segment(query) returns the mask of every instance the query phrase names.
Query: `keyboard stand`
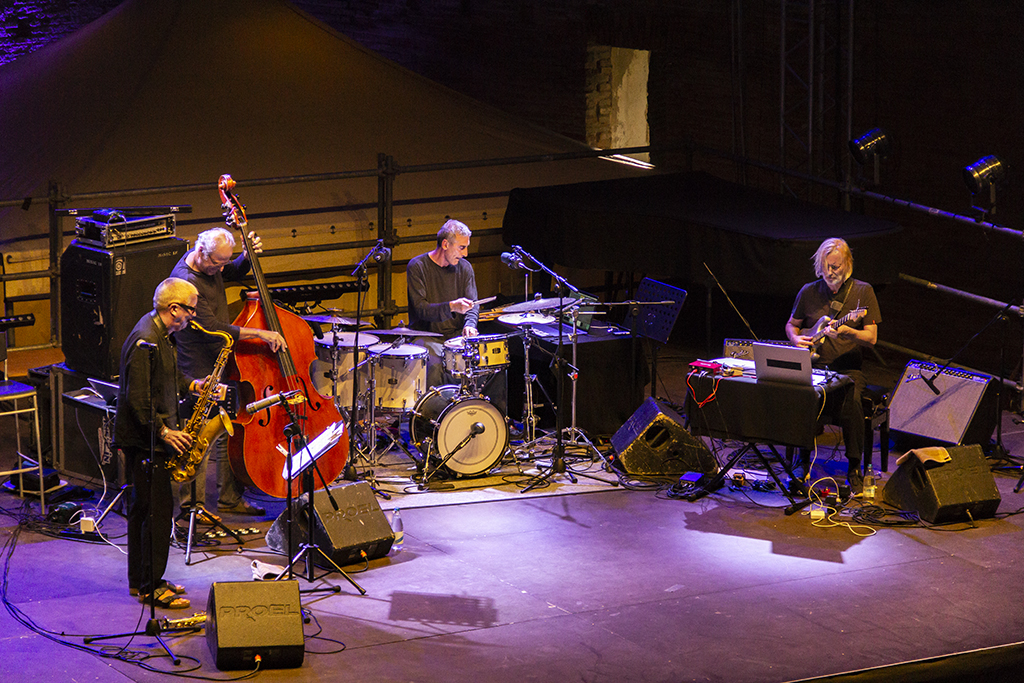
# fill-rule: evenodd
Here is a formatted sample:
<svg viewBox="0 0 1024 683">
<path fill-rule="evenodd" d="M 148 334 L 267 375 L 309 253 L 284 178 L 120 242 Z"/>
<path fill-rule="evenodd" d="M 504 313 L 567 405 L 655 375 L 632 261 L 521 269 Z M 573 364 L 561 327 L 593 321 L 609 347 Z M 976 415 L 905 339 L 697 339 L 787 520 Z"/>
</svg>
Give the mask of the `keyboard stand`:
<svg viewBox="0 0 1024 683">
<path fill-rule="evenodd" d="M 688 496 L 687 500 L 694 501 L 718 489 L 724 481 L 727 474 L 746 453 L 753 451 L 761 461 L 765 468 L 776 484 L 791 503 L 784 510 L 785 515 L 789 516 L 809 505 L 811 500 L 805 495 L 802 499 L 795 498 L 790 490 L 781 481 L 772 467 L 770 459 L 763 454 L 755 442 L 748 442 L 732 454 L 727 464 L 716 473 L 702 488 Z M 764 444 L 771 452 L 771 457 L 782 466 L 791 481 L 795 481 L 791 468 L 773 444 Z"/>
</svg>

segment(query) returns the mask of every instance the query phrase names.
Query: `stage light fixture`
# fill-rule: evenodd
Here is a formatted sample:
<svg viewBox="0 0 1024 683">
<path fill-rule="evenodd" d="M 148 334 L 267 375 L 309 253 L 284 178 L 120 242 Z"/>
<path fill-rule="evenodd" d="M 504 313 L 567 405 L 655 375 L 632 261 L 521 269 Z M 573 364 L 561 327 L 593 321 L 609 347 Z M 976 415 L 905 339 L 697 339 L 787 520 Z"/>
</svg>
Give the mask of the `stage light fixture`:
<svg viewBox="0 0 1024 683">
<path fill-rule="evenodd" d="M 878 160 L 887 156 L 890 148 L 890 141 L 888 135 L 882 130 L 878 128 L 872 128 L 861 135 L 849 141 L 849 146 L 852 156 L 862 166 L 872 159 Z"/>
<path fill-rule="evenodd" d="M 987 188 L 994 194 L 995 189 L 1005 178 L 1006 169 L 1003 163 L 995 156 L 989 155 L 982 158 L 963 169 L 964 180 L 971 193 L 976 195 L 982 192 Z"/>
</svg>

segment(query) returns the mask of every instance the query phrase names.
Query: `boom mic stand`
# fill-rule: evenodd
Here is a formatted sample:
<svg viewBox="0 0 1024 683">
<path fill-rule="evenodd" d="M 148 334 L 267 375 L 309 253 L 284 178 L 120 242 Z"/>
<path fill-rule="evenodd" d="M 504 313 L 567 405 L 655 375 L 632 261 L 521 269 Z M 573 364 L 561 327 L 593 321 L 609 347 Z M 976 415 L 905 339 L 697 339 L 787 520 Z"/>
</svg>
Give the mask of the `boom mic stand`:
<svg viewBox="0 0 1024 683">
<path fill-rule="evenodd" d="M 563 324 L 558 318 L 558 339 L 555 356 L 553 361 L 557 368 L 555 413 L 556 421 L 556 443 L 553 451 L 551 464 L 547 473 L 539 475 L 521 493 L 525 493 L 546 482 L 556 474 L 565 474 L 572 483 L 576 483 L 576 479 L 572 472 L 568 471 L 564 460 L 563 431 L 562 389 L 563 383 L 563 361 L 561 356 L 563 343 Z M 582 293 L 570 284 L 567 280 L 547 267 L 519 246 L 513 246 L 513 251 L 521 257 L 529 258 L 537 267 L 550 275 L 556 282 L 555 291 L 558 296 L 558 302 L 556 306 L 556 312 L 560 314 L 567 306 L 573 304 L 577 300 L 561 298 L 563 290 L 573 291 L 580 297 Z"/>
</svg>

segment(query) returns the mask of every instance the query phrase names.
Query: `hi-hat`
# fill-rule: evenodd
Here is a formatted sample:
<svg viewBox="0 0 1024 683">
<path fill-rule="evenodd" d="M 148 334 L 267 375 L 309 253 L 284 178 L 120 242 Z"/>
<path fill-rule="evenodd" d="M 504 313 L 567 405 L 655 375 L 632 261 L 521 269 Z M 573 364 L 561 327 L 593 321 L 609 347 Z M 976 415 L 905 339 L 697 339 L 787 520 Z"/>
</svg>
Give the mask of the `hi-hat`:
<svg viewBox="0 0 1024 683">
<path fill-rule="evenodd" d="M 563 309 L 579 303 L 579 300 L 574 298 L 547 298 L 527 301 L 507 306 L 503 308 L 503 313 L 522 313 L 536 311 L 545 311 Z"/>
<path fill-rule="evenodd" d="M 302 317 L 308 322 L 316 323 L 355 327 L 357 324 L 356 320 L 350 318 L 327 314 L 315 314 Z"/>
<path fill-rule="evenodd" d="M 405 327 L 398 327 L 390 329 L 375 329 L 371 332 L 378 336 L 406 336 L 429 337 L 439 337 L 443 334 L 430 331 L 426 331 L 416 330 Z"/>
</svg>

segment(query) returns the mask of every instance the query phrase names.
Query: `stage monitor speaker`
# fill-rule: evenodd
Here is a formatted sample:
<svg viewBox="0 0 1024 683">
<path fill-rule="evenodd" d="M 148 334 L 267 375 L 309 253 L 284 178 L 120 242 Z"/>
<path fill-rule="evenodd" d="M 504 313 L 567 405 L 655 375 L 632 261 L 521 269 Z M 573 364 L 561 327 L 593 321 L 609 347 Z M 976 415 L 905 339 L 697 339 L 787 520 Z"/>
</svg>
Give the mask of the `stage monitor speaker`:
<svg viewBox="0 0 1024 683">
<path fill-rule="evenodd" d="M 176 238 L 166 238 L 107 249 L 83 243 L 78 240 L 72 241 L 61 257 L 61 341 L 67 367 L 93 377 L 108 379 L 119 374 L 120 353 L 123 343 L 142 315 L 151 310 L 154 291 L 159 283 L 170 275 L 171 270 L 187 249 L 187 242 Z"/>
<path fill-rule="evenodd" d="M 935 394 L 923 378 L 931 378 L 942 367 L 930 363 L 912 360 L 908 363 L 899 383 L 894 389 L 889 406 L 890 430 L 948 444 L 987 444 L 992 436 L 997 420 L 996 387 L 991 376 L 948 367 L 932 381 L 939 394 Z"/>
<path fill-rule="evenodd" d="M 369 482 L 357 482 L 330 489 L 340 509 L 335 511 L 326 493 L 321 490 L 314 495 L 313 543 L 340 568 L 363 560 L 361 552 L 365 551 L 368 561 L 387 555 L 394 540 L 394 534 L 386 517 L 380 507 Z M 293 522 L 291 547 L 287 552 L 288 557 L 294 557 L 301 545 L 308 541 L 308 494 L 303 494 L 292 502 Z M 267 545 L 275 551 L 284 553 L 288 543 L 287 508 L 273 523 L 266 536 Z M 326 569 L 332 568 L 322 555 L 315 553 L 315 564 Z"/>
<path fill-rule="evenodd" d="M 256 668 L 255 657 L 261 656 L 260 669 L 301 667 L 304 659 L 304 639 L 299 586 L 297 581 L 278 581 L 216 582 L 211 584 L 207 607 L 206 636 L 207 644 L 219 670 L 252 670 Z"/>
<path fill-rule="evenodd" d="M 948 447 L 951 460 L 945 463 L 923 463 L 912 454 L 901 464 L 886 483 L 882 492 L 883 501 L 904 511 L 916 511 L 920 518 L 931 523 L 941 523 L 993 517 L 1002 499 L 980 445 Z"/>
<path fill-rule="evenodd" d="M 684 427 L 682 419 L 675 411 L 653 398 L 647 398 L 644 402 L 613 436 L 611 442 L 617 456 L 614 461 L 624 471 L 633 475 L 674 475 L 686 472 L 700 472 L 709 473 L 716 470 L 717 464 L 712 454 L 700 439 L 691 435 Z"/>
</svg>

